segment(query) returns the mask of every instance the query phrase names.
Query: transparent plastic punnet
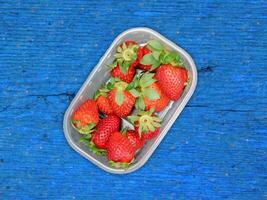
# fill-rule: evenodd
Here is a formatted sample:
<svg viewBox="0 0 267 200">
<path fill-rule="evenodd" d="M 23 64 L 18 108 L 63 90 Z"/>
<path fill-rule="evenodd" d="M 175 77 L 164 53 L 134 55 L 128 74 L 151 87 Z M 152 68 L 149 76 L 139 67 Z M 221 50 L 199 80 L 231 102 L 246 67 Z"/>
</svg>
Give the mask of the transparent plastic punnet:
<svg viewBox="0 0 267 200">
<path fill-rule="evenodd" d="M 80 89 L 65 113 L 63 125 L 65 136 L 69 144 L 73 149 L 99 167 L 108 172 L 118 174 L 123 174 L 133 172 L 143 166 L 155 150 L 181 112 L 191 97 L 195 89 L 197 81 L 197 71 L 194 62 L 188 53 L 184 50 L 152 29 L 140 27 L 127 30 L 119 35 L 113 42 L 102 57 Z M 147 142 L 143 148 L 137 153 L 134 161 L 128 169 L 117 169 L 110 166 L 109 165 L 105 157 L 94 155 L 88 148 L 86 144 L 79 141 L 81 136 L 78 133 L 71 125 L 71 116 L 78 106 L 89 98 L 92 98 L 96 90 L 105 82 L 109 80 L 110 74 L 107 65 L 113 61 L 115 51 L 118 45 L 126 40 L 133 40 L 141 44 L 143 44 L 154 39 L 160 41 L 165 47 L 173 51 L 176 51 L 181 57 L 188 72 L 189 81 L 182 95 L 178 101 L 170 102 L 166 109 L 157 114 L 162 120 L 162 126 L 159 135 L 151 141 Z M 122 126 L 132 128 L 132 126 L 126 119 L 122 119 Z"/>
</svg>

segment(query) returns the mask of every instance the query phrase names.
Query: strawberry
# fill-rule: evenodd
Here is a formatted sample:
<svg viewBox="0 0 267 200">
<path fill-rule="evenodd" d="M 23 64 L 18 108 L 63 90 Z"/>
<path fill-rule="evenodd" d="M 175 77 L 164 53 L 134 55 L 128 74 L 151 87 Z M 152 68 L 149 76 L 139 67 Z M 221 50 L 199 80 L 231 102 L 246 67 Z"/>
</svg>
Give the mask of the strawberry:
<svg viewBox="0 0 267 200">
<path fill-rule="evenodd" d="M 147 65 L 139 63 L 138 68 L 142 70 L 148 71 L 152 69 L 152 65 Z M 151 51 L 146 44 L 142 49 L 142 52 L 143 56 L 144 56 L 151 53 Z"/>
<path fill-rule="evenodd" d="M 108 93 L 108 98 L 111 106 L 114 113 L 115 114 L 120 117 L 126 117 L 131 111 L 133 107 L 135 102 L 135 98 L 127 88 L 128 84 L 125 82 L 121 81 L 117 79 L 111 79 L 113 89 Z"/>
<path fill-rule="evenodd" d="M 158 134 L 160 130 L 159 128 L 157 129 L 153 130 L 155 131 L 150 131 L 144 134 L 142 134 L 142 140 L 147 141 L 145 140 L 150 140 L 156 137 Z M 135 129 L 137 131 L 138 131 L 136 126 Z"/>
<path fill-rule="evenodd" d="M 144 144 L 145 142 L 142 137 L 139 137 L 138 133 L 136 131 L 132 130 L 128 130 L 126 133 L 126 137 L 127 137 L 129 141 L 132 145 L 135 151 L 136 151 L 141 148 Z"/>
<path fill-rule="evenodd" d="M 162 64 L 171 64 L 175 66 L 178 65 L 182 65 L 182 62 L 179 55 L 176 52 L 170 51 L 163 47 L 163 46 L 159 41 L 155 40 L 152 40 L 147 43 L 147 44 L 143 49 L 143 56 L 141 60 L 140 59 L 139 67 L 144 70 L 148 70 L 152 71 L 154 70 Z"/>
<path fill-rule="evenodd" d="M 99 121 L 99 117 L 97 105 L 95 101 L 91 99 L 89 99 L 81 105 L 78 108 L 73 114 L 72 117 L 72 124 L 73 126 L 79 133 L 87 135 L 91 133 L 93 128 L 96 126 Z"/>
<path fill-rule="evenodd" d="M 113 113 L 113 111 L 111 107 L 110 103 L 107 96 L 108 96 L 109 89 L 108 88 L 107 84 L 103 85 L 99 90 L 97 90 L 94 96 L 94 100 L 95 99 L 99 110 L 103 113 L 107 115 L 109 115 Z"/>
<path fill-rule="evenodd" d="M 169 99 L 174 100 L 178 100 L 179 98 L 182 94 L 184 88 L 187 82 L 188 77 L 187 74 L 187 70 L 184 68 L 178 66 L 174 66 L 169 64 L 167 65 L 162 65 L 157 69 L 155 77 L 157 79 L 160 86 L 162 90 Z"/>
<path fill-rule="evenodd" d="M 135 67 L 139 62 L 142 56 L 142 50 L 136 42 L 132 41 L 125 41 L 125 42 L 118 46 L 115 56 L 115 59 L 111 65 L 108 66 L 112 69 L 110 74 L 114 77 L 120 78 L 121 80 L 126 82 L 129 83 L 131 82 L 135 74 Z"/>
<path fill-rule="evenodd" d="M 164 94 L 158 85 L 158 83 L 156 82 L 154 83 L 153 83 L 149 86 L 146 88 L 152 89 L 158 93 L 159 97 L 159 98 L 155 100 L 147 98 L 146 96 L 143 96 L 145 106 L 145 110 L 148 110 L 152 108 L 153 107 L 155 108 L 155 112 L 161 111 L 162 110 L 167 106 L 169 102 L 169 98 Z"/>
<path fill-rule="evenodd" d="M 134 82 L 129 85 L 134 85 L 137 91 L 136 96 L 138 96 L 137 100 L 135 105 L 137 109 L 142 110 L 148 110 L 154 107 L 156 113 L 157 112 L 162 110 L 168 105 L 169 101 L 169 100 L 166 96 L 161 90 L 156 81 L 157 80 L 152 77 L 155 77 L 153 73 L 146 72 L 133 81 Z M 132 89 L 132 90 L 136 91 L 133 89 Z"/>
<path fill-rule="evenodd" d="M 133 147 L 129 140 L 128 140 L 126 136 L 124 136 L 121 132 L 117 131 L 111 134 L 109 139 L 107 143 L 107 161 L 108 159 L 110 165 L 117 168 L 127 168 L 132 161 L 134 160 L 134 156 L 135 152 Z"/>
<path fill-rule="evenodd" d="M 153 115 L 154 110 L 153 108 L 148 111 L 140 111 L 135 115 L 129 116 L 128 119 L 134 126 L 135 130 L 138 132 L 139 136 L 141 136 L 143 140 L 149 140 L 155 138 L 158 134 L 160 129 L 161 123 L 160 125 L 161 120 L 154 114 Z"/>
<path fill-rule="evenodd" d="M 127 70 L 125 71 L 127 72 L 124 72 L 121 70 L 119 65 L 115 66 L 111 71 L 111 75 L 112 77 L 116 77 L 128 83 L 130 83 L 132 81 L 135 74 L 136 73 L 135 68 L 136 67 L 130 66 L 129 66 Z"/>
<path fill-rule="evenodd" d="M 137 45 L 138 47 L 137 51 L 136 58 L 131 64 L 131 66 L 135 67 L 136 66 L 137 66 L 141 59 L 143 55 L 143 51 L 142 49 L 138 44 L 138 43 L 132 40 L 126 40 L 125 43 L 127 47 L 130 45 Z M 120 47 L 123 48 L 123 44 L 121 44 Z"/>
<path fill-rule="evenodd" d="M 96 127 L 96 129 L 92 134 L 91 141 L 89 146 L 93 153 L 100 155 L 104 153 L 103 149 L 106 149 L 106 144 L 109 138 L 110 134 L 114 132 L 119 130 L 120 126 L 120 118 L 115 115 L 110 115 L 100 120 L 100 121 Z"/>
</svg>

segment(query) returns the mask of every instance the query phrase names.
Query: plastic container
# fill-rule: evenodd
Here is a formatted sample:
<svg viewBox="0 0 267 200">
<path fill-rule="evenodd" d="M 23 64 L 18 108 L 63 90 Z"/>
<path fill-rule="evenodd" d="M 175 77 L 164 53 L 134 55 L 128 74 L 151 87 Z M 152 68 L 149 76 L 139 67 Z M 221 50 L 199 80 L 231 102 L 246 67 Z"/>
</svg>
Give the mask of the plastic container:
<svg viewBox="0 0 267 200">
<path fill-rule="evenodd" d="M 118 174 L 123 174 L 133 172 L 143 166 L 155 150 L 181 112 L 191 97 L 195 89 L 197 81 L 197 71 L 194 62 L 188 53 L 184 50 L 152 29 L 140 27 L 141 28 L 135 28 L 129 29 L 122 33 L 116 38 L 102 57 L 80 89 L 65 113 L 63 125 L 65 136 L 69 144 L 73 149 L 99 167 L 108 172 Z M 163 119 L 162 126 L 159 135 L 154 139 L 146 143 L 146 145 L 138 152 L 134 161 L 127 170 L 121 169 L 116 169 L 109 166 L 105 157 L 97 156 L 92 153 L 84 143 L 79 142 L 80 136 L 70 123 L 72 114 L 76 108 L 88 98 L 92 98 L 94 93 L 99 88 L 101 84 L 107 81 L 110 77 L 110 75 L 106 65 L 111 63 L 114 57 L 113 56 L 118 45 L 128 39 L 134 40 L 140 44 L 143 44 L 150 40 L 155 39 L 159 40 L 163 45 L 169 49 L 177 52 L 181 57 L 188 71 L 189 77 L 189 81 L 182 95 L 178 101 L 171 102 L 166 109 L 157 114 Z M 124 118 L 122 122 L 123 127 L 132 127 L 130 123 Z"/>
</svg>

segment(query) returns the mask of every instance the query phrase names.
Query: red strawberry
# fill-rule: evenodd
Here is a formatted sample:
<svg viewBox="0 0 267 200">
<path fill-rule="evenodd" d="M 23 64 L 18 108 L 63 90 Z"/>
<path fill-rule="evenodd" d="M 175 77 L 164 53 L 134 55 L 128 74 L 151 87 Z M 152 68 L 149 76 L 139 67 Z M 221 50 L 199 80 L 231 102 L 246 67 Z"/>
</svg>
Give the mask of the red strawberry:
<svg viewBox="0 0 267 200">
<path fill-rule="evenodd" d="M 152 108 L 153 107 L 155 108 L 155 112 L 161 111 L 162 110 L 167 106 L 169 102 L 169 98 L 164 94 L 158 85 L 157 82 L 154 83 L 147 87 L 151 89 L 152 89 L 158 93 L 159 97 L 159 98 L 155 100 L 151 100 L 148 98 L 144 96 L 143 97 L 145 105 L 145 110 L 148 110 Z"/>
<path fill-rule="evenodd" d="M 129 140 L 128 140 L 126 136 L 122 135 L 122 133 L 117 131 L 111 134 L 109 139 L 107 143 L 107 158 L 109 162 L 110 165 L 117 168 L 127 168 L 132 161 L 133 161 L 135 152 L 133 147 Z"/>
<path fill-rule="evenodd" d="M 132 130 L 128 130 L 126 133 L 126 137 L 127 137 L 129 141 L 132 145 L 135 151 L 139 149 L 144 145 L 145 142 L 142 137 L 141 139 L 140 137 L 136 131 Z"/>
<path fill-rule="evenodd" d="M 156 116 L 153 114 L 154 110 L 152 109 L 148 110 L 150 111 L 139 111 L 137 115 L 133 115 L 128 117 L 129 121 L 134 125 L 135 129 L 142 138 L 142 139 L 147 140 L 149 140 L 156 137 L 158 134 L 160 129 L 161 123 L 160 125 L 161 120 Z"/>
<path fill-rule="evenodd" d="M 99 119 L 99 117 L 97 105 L 95 101 L 91 99 L 89 99 L 81 105 L 78 108 L 73 114 L 72 117 L 72 123 L 75 129 L 77 129 L 78 132 L 82 134 L 88 134 L 92 132 L 92 128 L 98 123 Z"/>
<path fill-rule="evenodd" d="M 116 77 L 120 79 L 125 82 L 130 83 L 132 81 L 136 71 L 135 72 L 135 67 L 129 66 L 125 73 L 122 72 L 119 66 L 119 65 L 115 66 L 111 71 L 111 76 Z"/>
<path fill-rule="evenodd" d="M 96 127 L 96 131 L 93 132 L 92 135 L 91 141 L 89 145 L 89 146 L 93 153 L 94 153 L 98 155 L 102 155 L 105 153 L 106 145 L 107 142 L 111 133 L 112 133 L 119 130 L 120 126 L 120 118 L 115 115 L 110 115 L 100 120 L 100 121 Z"/>
<path fill-rule="evenodd" d="M 142 50 L 136 42 L 132 41 L 126 41 L 118 47 L 115 55 L 115 59 L 111 65 L 109 66 L 112 68 L 111 75 L 114 77 L 120 78 L 121 80 L 126 82 L 129 83 L 131 82 L 135 74 L 135 67 L 139 62 L 142 56 Z"/>
<path fill-rule="evenodd" d="M 109 101 L 114 113 L 115 114 L 120 117 L 126 117 L 131 111 L 133 107 L 135 102 L 135 97 L 125 88 L 129 85 L 128 84 L 122 81 L 115 80 L 113 79 L 115 81 L 113 84 L 113 89 L 109 92 L 108 97 Z"/>
<path fill-rule="evenodd" d="M 141 139 L 145 141 L 148 140 L 150 140 L 156 137 L 158 134 L 160 130 L 159 128 L 157 129 L 156 129 L 153 131 L 146 132 L 144 135 L 143 133 Z M 135 127 L 135 130 L 138 131 L 137 129 L 139 128 Z"/>
<path fill-rule="evenodd" d="M 136 96 L 138 96 L 137 100 L 135 105 L 137 109 L 142 110 L 148 110 L 154 107 L 156 113 L 157 112 L 162 110 L 168 105 L 169 101 L 169 100 L 166 96 L 161 90 L 156 81 L 157 80 L 153 78 L 155 74 L 146 72 L 147 73 L 142 74 L 138 79 L 134 79 L 134 81 L 130 84 L 135 86 L 137 92 Z"/>
<path fill-rule="evenodd" d="M 138 43 L 132 40 L 126 40 L 125 43 L 127 47 L 130 45 L 136 45 L 138 46 L 136 58 L 131 64 L 131 66 L 135 67 L 136 66 L 137 66 L 141 59 L 143 55 L 143 52 L 142 48 L 138 45 Z M 121 44 L 120 47 L 123 47 L 123 44 Z"/>
<path fill-rule="evenodd" d="M 113 111 L 111 107 L 110 103 L 106 95 L 106 97 L 104 96 L 99 96 L 96 101 L 97 104 L 100 111 L 105 114 L 108 115 L 113 113 Z"/>
<path fill-rule="evenodd" d="M 159 64 L 170 64 L 174 66 L 182 65 L 182 61 L 180 57 L 176 52 L 167 50 L 159 41 L 155 40 L 152 40 L 148 42 L 146 46 L 143 47 L 143 55 L 141 60 L 140 61 L 139 67 L 144 70 L 149 70 L 151 71 L 155 69 L 161 65 Z"/>
<path fill-rule="evenodd" d="M 138 68 L 142 70 L 148 71 L 151 70 L 152 66 L 150 65 L 146 65 L 139 63 Z M 143 56 L 151 53 L 151 51 L 147 46 L 147 45 L 143 47 L 142 50 Z"/>
<path fill-rule="evenodd" d="M 95 99 L 99 110 L 103 113 L 107 115 L 109 115 L 113 113 L 113 111 L 111 107 L 110 103 L 107 96 L 108 96 L 109 89 L 108 91 L 107 85 L 102 86 L 99 90 L 97 90 L 94 96 L 94 100 Z"/>
<path fill-rule="evenodd" d="M 169 99 L 174 100 L 178 100 L 181 95 L 186 84 L 188 78 L 187 74 L 187 70 L 181 67 L 177 66 L 173 66 L 169 64 L 167 65 L 162 65 L 157 69 L 155 77 L 157 79 L 160 86 L 162 90 Z"/>
</svg>

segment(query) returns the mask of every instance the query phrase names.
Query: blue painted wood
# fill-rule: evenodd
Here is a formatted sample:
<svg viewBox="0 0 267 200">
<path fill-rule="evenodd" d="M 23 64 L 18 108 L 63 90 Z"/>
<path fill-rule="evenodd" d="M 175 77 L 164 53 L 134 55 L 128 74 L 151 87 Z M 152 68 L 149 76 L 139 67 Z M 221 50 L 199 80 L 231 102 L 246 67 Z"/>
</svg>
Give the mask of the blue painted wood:
<svg viewBox="0 0 267 200">
<path fill-rule="evenodd" d="M 266 50 L 267 46 L 266 17 L 267 4 L 263 1 L 171 1 L 157 0 L 153 1 L 145 0 L 127 2 L 109 1 L 17 1 L 1 1 L 0 6 L 0 181 L 0 199 L 119 199 L 127 197 L 129 199 L 267 199 L 267 61 Z M 192 99 L 152 157 L 143 168 L 129 175 L 112 175 L 101 170 L 73 151 L 68 145 L 63 135 L 62 126 L 63 115 L 71 100 L 87 76 L 116 35 L 128 28 L 145 26 L 153 28 L 183 47 L 192 55 L 196 62 L 199 74 L 198 86 Z"/>
</svg>

